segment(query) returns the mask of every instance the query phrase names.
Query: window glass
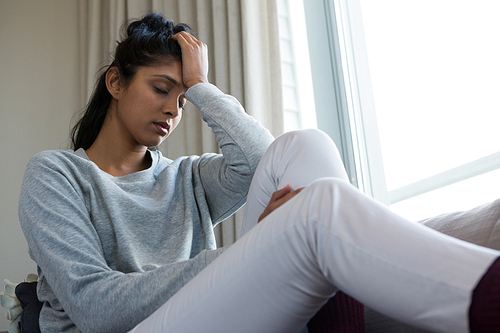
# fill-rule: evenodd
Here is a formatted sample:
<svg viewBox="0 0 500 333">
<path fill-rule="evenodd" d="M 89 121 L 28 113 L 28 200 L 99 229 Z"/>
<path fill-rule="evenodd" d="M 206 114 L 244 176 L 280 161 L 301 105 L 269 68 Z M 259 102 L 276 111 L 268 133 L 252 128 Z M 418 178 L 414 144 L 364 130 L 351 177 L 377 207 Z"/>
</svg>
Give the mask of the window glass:
<svg viewBox="0 0 500 333">
<path fill-rule="evenodd" d="M 500 21 L 498 17 L 500 2 L 496 0 L 460 1 L 452 0 L 420 0 L 416 1 L 386 0 L 360 0 L 371 79 L 378 122 L 387 189 L 390 191 L 500 151 L 500 97 Z M 500 197 L 498 189 L 498 172 L 491 172 L 396 204 L 391 207 L 410 219 L 422 218 L 433 214 L 468 206 L 466 202 L 482 203 Z M 458 196 L 463 204 L 457 205 L 447 204 L 458 200 Z"/>
<path fill-rule="evenodd" d="M 498 185 L 500 182 L 500 168 L 493 171 L 471 178 L 453 184 L 391 205 L 391 209 L 395 212 L 413 221 L 417 221 L 446 212 L 461 211 L 468 210 L 480 205 L 494 200 L 500 197 L 500 191 Z"/>
</svg>

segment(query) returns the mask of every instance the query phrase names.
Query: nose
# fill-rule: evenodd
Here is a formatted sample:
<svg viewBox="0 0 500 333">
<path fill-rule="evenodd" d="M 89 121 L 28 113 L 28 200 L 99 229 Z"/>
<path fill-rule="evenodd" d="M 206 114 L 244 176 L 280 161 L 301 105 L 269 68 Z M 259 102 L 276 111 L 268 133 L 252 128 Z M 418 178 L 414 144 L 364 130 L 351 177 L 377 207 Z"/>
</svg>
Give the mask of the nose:
<svg viewBox="0 0 500 333">
<path fill-rule="evenodd" d="M 179 109 L 180 109 L 179 105 L 179 101 L 175 99 L 172 100 L 175 100 L 168 103 L 164 106 L 163 113 L 173 118 L 177 117 L 179 114 Z"/>
</svg>

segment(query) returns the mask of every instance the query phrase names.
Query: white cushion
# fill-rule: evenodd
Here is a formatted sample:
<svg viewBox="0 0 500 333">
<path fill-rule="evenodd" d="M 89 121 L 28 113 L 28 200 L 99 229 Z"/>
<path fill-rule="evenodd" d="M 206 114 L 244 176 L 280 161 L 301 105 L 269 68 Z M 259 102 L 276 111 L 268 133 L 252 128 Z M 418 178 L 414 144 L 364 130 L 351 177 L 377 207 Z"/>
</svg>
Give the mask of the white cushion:
<svg viewBox="0 0 500 333">
<path fill-rule="evenodd" d="M 461 212 L 456 212 L 444 214 L 421 221 L 422 224 L 448 235 L 476 244 L 498 250 L 500 250 L 500 198 L 490 203 L 485 204 L 470 210 Z"/>
</svg>

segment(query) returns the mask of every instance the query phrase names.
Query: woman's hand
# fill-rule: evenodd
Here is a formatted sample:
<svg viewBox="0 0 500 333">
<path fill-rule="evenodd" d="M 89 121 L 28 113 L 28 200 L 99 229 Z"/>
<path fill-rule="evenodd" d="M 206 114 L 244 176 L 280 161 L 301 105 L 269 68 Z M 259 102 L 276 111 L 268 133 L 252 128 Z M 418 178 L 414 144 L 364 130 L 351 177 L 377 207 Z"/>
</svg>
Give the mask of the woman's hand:
<svg viewBox="0 0 500 333">
<path fill-rule="evenodd" d="M 273 194 L 267 206 L 257 221 L 259 222 L 276 209 L 292 198 L 303 190 L 303 187 L 296 190 L 292 191 L 292 186 L 289 184 L 283 188 L 273 193 Z"/>
<path fill-rule="evenodd" d="M 206 45 L 187 32 L 183 31 L 171 37 L 174 41 L 177 41 L 181 48 L 182 54 L 182 60 L 183 82 L 187 89 L 198 83 L 208 83 L 208 49 Z"/>
</svg>

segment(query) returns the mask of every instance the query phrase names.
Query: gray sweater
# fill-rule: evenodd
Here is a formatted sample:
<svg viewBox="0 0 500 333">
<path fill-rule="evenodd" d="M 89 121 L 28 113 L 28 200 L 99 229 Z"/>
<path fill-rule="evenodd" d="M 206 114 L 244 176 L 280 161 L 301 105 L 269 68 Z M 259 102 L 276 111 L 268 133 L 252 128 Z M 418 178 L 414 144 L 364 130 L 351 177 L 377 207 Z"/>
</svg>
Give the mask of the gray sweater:
<svg viewBox="0 0 500 333">
<path fill-rule="evenodd" d="M 153 163 L 149 169 L 121 177 L 114 177 L 104 172 L 89 160 L 84 150 L 47 151 L 36 154 L 27 165 L 20 197 L 19 214 L 21 225 L 29 246 L 30 255 L 37 264 L 39 277 L 38 296 L 44 304 L 40 319 L 41 332 L 126 332 L 144 319 L 164 303 L 217 256 L 223 250 L 217 250 L 212 226 L 231 215 L 244 204 L 249 185 L 258 162 L 273 138 L 267 130 L 245 113 L 238 101 L 209 84 L 198 84 L 188 90 L 186 96 L 200 111 L 203 118 L 215 133 L 222 154 L 183 157 L 173 160 L 163 157 L 159 151 L 149 151 Z"/>
</svg>

